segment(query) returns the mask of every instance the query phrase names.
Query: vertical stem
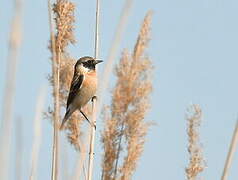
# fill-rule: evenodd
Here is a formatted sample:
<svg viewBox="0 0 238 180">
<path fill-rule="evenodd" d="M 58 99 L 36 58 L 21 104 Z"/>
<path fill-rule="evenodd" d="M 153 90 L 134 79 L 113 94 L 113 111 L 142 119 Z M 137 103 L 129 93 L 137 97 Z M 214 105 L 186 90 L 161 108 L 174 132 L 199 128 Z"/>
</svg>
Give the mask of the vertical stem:
<svg viewBox="0 0 238 180">
<path fill-rule="evenodd" d="M 48 0 L 49 21 L 50 25 L 50 35 L 51 39 L 52 55 L 52 59 L 53 63 L 52 67 L 54 86 L 53 85 L 54 91 L 54 115 L 54 129 L 53 140 L 52 165 L 52 169 L 51 180 L 57 180 L 58 178 L 58 130 L 59 110 L 59 79 L 60 61 L 59 54 L 56 55 L 55 37 L 54 32 L 54 26 L 52 16 L 52 10 L 50 0 Z M 58 63 L 57 60 L 57 56 L 58 58 Z"/>
<path fill-rule="evenodd" d="M 97 59 L 99 55 L 99 17 L 100 13 L 99 15 L 100 11 L 99 13 L 100 9 L 100 1 L 98 0 L 96 0 L 96 19 L 95 34 L 95 46 L 94 53 L 95 59 Z"/>
<path fill-rule="evenodd" d="M 93 165 L 94 155 L 94 147 L 95 135 L 96 129 L 97 128 L 93 127 L 96 126 L 96 118 L 95 114 L 96 115 L 95 111 L 96 109 L 95 110 L 96 106 L 96 102 L 95 97 L 92 102 L 93 116 L 94 117 L 92 117 L 94 126 L 93 126 L 91 126 L 90 136 L 90 140 L 89 155 L 88 173 L 88 180 L 92 180 Z"/>
<path fill-rule="evenodd" d="M 80 152 L 79 159 L 78 159 L 76 167 L 74 171 L 75 172 L 72 177 L 71 179 L 73 180 L 77 180 L 81 179 L 82 175 L 81 174 L 85 174 L 84 175 L 86 180 L 87 180 L 87 176 L 86 174 L 88 173 L 84 173 L 85 166 L 85 161 L 87 152 L 86 147 L 86 143 L 84 143 L 87 142 L 89 142 L 89 133 L 91 132 L 87 132 L 87 135 L 84 137 L 86 137 L 86 141 L 85 142 L 79 138 L 78 141 L 79 145 L 80 143 Z"/>
<path fill-rule="evenodd" d="M 36 112 L 34 122 L 34 134 L 33 141 L 31 158 L 30 167 L 31 168 L 30 173 L 30 178 L 28 179 L 32 180 L 37 179 L 37 171 L 40 148 L 41 143 L 42 129 L 41 124 L 43 112 L 44 106 L 44 102 L 45 98 L 46 90 L 45 88 L 42 88 L 38 97 L 36 107 Z"/>
<path fill-rule="evenodd" d="M 1 179 L 9 179 L 9 165 L 10 161 L 11 143 L 12 139 L 13 117 L 13 111 L 15 91 L 16 77 L 17 71 L 18 59 L 19 51 L 21 43 L 21 30 L 22 8 L 22 1 L 20 0 L 15 0 L 15 4 L 14 15 L 11 26 L 11 29 L 9 43 L 7 63 L 7 68 L 5 86 L 3 100 L 3 105 L 1 122 L 0 137 L 0 163 L 1 161 L 0 168 L 0 175 Z"/>
<path fill-rule="evenodd" d="M 88 180 L 92 180 L 93 165 L 94 153 L 94 145 L 96 129 L 96 98 L 93 98 L 92 101 L 92 121 L 94 125 L 95 126 L 91 126 L 90 144 L 89 151 L 89 155 L 88 172 Z M 99 16 L 100 4 L 99 0 L 96 0 L 96 18 L 95 35 L 95 51 L 94 53 L 95 59 L 98 59 L 99 53 Z"/>
<path fill-rule="evenodd" d="M 15 151 L 16 160 L 15 167 L 15 179 L 22 180 L 22 171 L 23 167 L 22 169 L 23 151 L 23 139 L 24 141 L 23 136 L 23 124 L 22 126 L 23 120 L 22 121 L 21 117 L 18 117 L 16 121 L 15 130 L 16 128 L 16 137 L 15 135 L 16 143 L 16 147 L 17 147 Z"/>
<path fill-rule="evenodd" d="M 116 179 L 117 172 L 119 159 L 120 152 L 122 140 L 123 133 L 125 124 L 123 121 L 123 123 L 120 130 L 120 135 L 118 147 L 117 149 L 116 160 L 114 172 L 113 179 Z"/>
<path fill-rule="evenodd" d="M 232 139 L 229 150 L 226 160 L 225 166 L 223 172 L 221 179 L 222 180 L 227 180 L 228 172 L 228 171 L 230 168 L 231 164 L 234 154 L 235 150 L 237 146 L 238 140 L 238 120 L 237 120 Z"/>
</svg>

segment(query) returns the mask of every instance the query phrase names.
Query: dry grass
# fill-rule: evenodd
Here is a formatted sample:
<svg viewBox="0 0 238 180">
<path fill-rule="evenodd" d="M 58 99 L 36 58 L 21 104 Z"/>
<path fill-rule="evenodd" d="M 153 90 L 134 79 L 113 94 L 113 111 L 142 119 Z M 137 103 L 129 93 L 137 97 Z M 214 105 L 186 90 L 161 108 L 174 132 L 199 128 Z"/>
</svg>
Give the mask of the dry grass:
<svg viewBox="0 0 238 180">
<path fill-rule="evenodd" d="M 130 180 L 132 178 L 144 149 L 145 139 L 150 124 L 145 119 L 146 113 L 150 107 L 149 96 L 152 90 L 151 77 L 151 73 L 152 67 L 150 59 L 146 56 L 146 51 L 149 42 L 151 21 L 151 11 L 146 16 L 144 20 L 133 51 L 123 50 L 120 61 L 115 70 L 117 81 L 112 93 L 112 100 L 110 106 L 104 109 L 105 128 L 102 134 L 102 141 L 104 149 L 102 167 L 103 171 L 101 179 L 106 180 Z M 72 58 L 67 48 L 71 44 L 76 44 L 74 32 L 75 14 L 75 4 L 68 0 L 55 0 L 56 3 L 51 6 L 50 0 L 48 0 L 49 4 L 51 37 L 49 48 L 52 54 L 51 60 L 52 66 L 52 72 L 49 78 L 52 87 L 53 107 L 49 111 L 48 115 L 54 125 L 54 134 L 52 168 L 52 180 L 58 180 L 58 173 L 65 174 L 61 177 L 64 179 L 92 179 L 92 169 L 93 168 L 95 128 L 87 129 L 88 136 L 84 137 L 81 129 L 84 118 L 78 111 L 71 116 L 64 129 L 67 135 L 68 140 L 79 152 L 79 158 L 73 175 L 69 178 L 69 173 L 65 168 L 67 159 L 64 150 L 59 157 L 58 135 L 58 125 L 61 119 L 60 111 L 65 112 L 66 102 L 73 74 L 76 59 Z M 1 164 L 0 171 L 0 175 L 1 179 L 8 179 L 12 177 L 20 180 L 23 173 L 24 168 L 23 159 L 23 134 L 21 121 L 16 123 L 16 149 L 15 174 L 9 174 L 9 170 L 15 165 L 10 165 L 13 121 L 14 111 L 13 111 L 18 58 L 21 41 L 21 32 L 22 4 L 21 0 L 15 0 L 15 8 L 10 35 L 5 88 L 3 96 L 3 112 L 0 142 L 0 160 Z M 188 124 L 187 132 L 188 136 L 188 147 L 189 163 L 185 170 L 186 174 L 186 179 L 191 180 L 200 179 L 200 174 L 204 171 L 206 164 L 203 155 L 199 129 L 201 125 L 202 115 L 202 111 L 199 105 L 191 105 L 188 109 L 186 120 Z M 102 99 L 101 97 L 108 87 L 110 77 L 117 54 L 126 26 L 132 5 L 133 0 L 126 0 L 110 51 L 102 79 L 104 83 L 100 83 L 100 89 L 98 94 L 97 107 L 92 109 L 90 104 L 82 110 L 90 117 L 96 125 L 96 110 L 100 111 L 102 104 Z M 34 131 L 34 138 L 30 170 L 30 179 L 36 179 L 38 171 L 37 165 L 40 142 L 42 136 L 40 132 L 41 125 L 40 122 L 43 105 L 43 99 L 41 97 L 37 104 Z M 226 180 L 231 167 L 238 141 L 238 122 L 237 122 L 221 179 Z M 97 25 L 95 35 L 95 59 L 99 56 L 98 44 L 99 34 Z M 64 164 L 62 170 L 58 170 L 58 156 Z M 91 162 L 87 163 L 86 161 L 88 154 Z M 69 160 L 70 168 L 72 161 L 72 156 Z M 87 164 L 90 164 L 87 170 Z M 96 178 L 99 179 L 97 174 Z"/>
<path fill-rule="evenodd" d="M 44 106 L 45 97 L 46 91 L 45 89 L 42 89 L 38 97 L 37 103 L 36 106 L 36 111 L 34 123 L 34 136 L 32 148 L 31 162 L 30 167 L 31 168 L 30 173 L 30 178 L 28 179 L 32 180 L 37 179 L 37 171 L 40 147 L 41 143 L 42 131 L 41 124 Z"/>
<path fill-rule="evenodd" d="M 233 158 L 234 158 L 235 150 L 237 149 L 238 139 L 238 120 L 237 120 L 235 128 L 233 134 L 232 140 L 229 148 L 229 152 L 228 152 L 224 168 L 221 180 L 227 180 L 228 174 L 228 172 L 231 166 Z"/>
<path fill-rule="evenodd" d="M 57 64 L 55 65 L 61 70 L 58 72 L 59 80 L 59 109 L 63 109 L 65 111 L 67 99 L 68 94 L 73 75 L 74 69 L 73 69 L 77 59 L 72 58 L 67 51 L 67 45 L 76 43 L 74 32 L 74 28 L 75 18 L 74 14 L 75 8 L 75 4 L 69 1 L 65 0 L 60 0 L 55 4 L 53 9 L 55 16 L 56 29 L 57 31 L 55 37 L 55 44 Z M 80 128 L 83 121 L 83 117 L 76 111 L 69 119 L 64 129 L 67 133 L 67 136 L 70 143 L 78 150 L 80 149 L 80 145 L 78 139 L 82 134 Z M 49 80 L 54 88 L 54 80 L 53 76 L 50 76 Z M 49 109 L 48 116 L 53 118 L 53 110 Z M 86 106 L 84 110 L 86 114 L 91 113 Z M 53 46 L 50 46 L 51 51 Z"/>
<path fill-rule="evenodd" d="M 56 34 L 54 34 L 54 24 L 52 20 L 52 12 L 49 1 L 49 5 L 50 26 L 51 36 L 51 40 L 50 49 L 52 53 L 52 73 L 51 77 L 52 81 L 51 81 L 53 89 L 54 106 L 54 110 L 50 112 L 52 112 L 52 116 L 54 120 L 54 136 L 53 148 L 52 171 L 52 179 L 57 179 L 58 173 L 58 126 L 60 118 L 60 105 L 62 101 L 60 92 L 61 86 L 61 65 L 64 60 L 65 55 L 67 55 L 66 48 L 70 43 L 75 43 L 73 31 L 74 27 L 73 25 L 74 21 L 74 15 L 75 5 L 71 2 L 67 0 L 58 0 L 54 5 L 53 9 L 56 29 Z"/>
<path fill-rule="evenodd" d="M 74 15 L 75 7 L 74 3 L 73 3 L 68 0 L 58 0 L 56 4 L 54 6 L 53 10 L 55 14 L 56 27 L 57 31 L 56 38 L 56 52 L 60 53 L 65 52 L 66 48 L 70 43 L 73 44 L 77 41 L 75 41 L 74 32 L 74 25 L 75 19 Z"/>
<path fill-rule="evenodd" d="M 92 102 L 92 117 L 91 121 L 93 124 L 90 129 L 90 133 L 89 150 L 89 156 L 88 165 L 87 180 L 92 180 L 93 172 L 94 153 L 95 139 L 96 130 L 97 110 L 96 106 L 97 102 L 97 99 L 93 97 Z M 99 59 L 99 32 L 100 8 L 100 0 L 96 0 L 96 4 L 95 25 L 95 40 L 94 53 L 95 59 Z"/>
<path fill-rule="evenodd" d="M 21 34 L 22 22 L 21 24 L 22 18 L 22 1 L 20 0 L 15 0 L 15 4 L 14 15 L 12 20 L 10 36 L 9 43 L 8 57 L 7 62 L 7 69 L 6 76 L 4 93 L 3 97 L 4 97 L 3 101 L 2 120 L 0 142 L 1 149 L 0 150 L 0 163 L 1 161 L 0 170 L 0 175 L 1 179 L 9 179 L 9 170 L 10 154 L 12 137 L 13 119 L 13 112 L 15 89 L 17 69 L 19 54 L 19 52 L 21 44 L 22 32 Z"/>
<path fill-rule="evenodd" d="M 188 122 L 188 126 L 187 130 L 189 145 L 188 144 L 189 160 L 190 158 L 188 166 L 185 171 L 187 176 L 187 179 L 190 180 L 194 180 L 198 178 L 199 173 L 201 173 L 205 168 L 205 161 L 203 157 L 201 143 L 200 145 L 199 132 L 199 128 L 201 123 L 202 115 L 202 111 L 199 105 L 196 104 L 192 104 L 187 110 L 186 118 Z"/>
<path fill-rule="evenodd" d="M 16 151 L 15 154 L 16 159 L 15 164 L 15 179 L 22 180 L 23 178 L 22 176 L 23 172 L 22 174 L 23 164 L 23 144 L 24 140 L 23 135 L 23 119 L 22 121 L 21 117 L 18 117 L 16 121 L 15 130 L 16 128 L 16 134 L 15 138 L 16 140 L 16 145 L 17 149 L 14 151 Z"/>
<path fill-rule="evenodd" d="M 150 32 L 151 15 L 150 11 L 146 16 L 143 22 L 134 50 L 133 55 L 126 51 L 123 52 L 119 65 L 116 68 L 116 73 L 117 81 L 115 89 L 113 90 L 112 101 L 110 108 L 110 113 L 104 113 L 105 121 L 105 129 L 102 136 L 102 141 L 104 149 L 103 160 L 102 166 L 103 170 L 102 179 L 107 180 L 115 179 L 128 180 L 132 178 L 132 175 L 136 168 L 139 159 L 144 149 L 145 136 L 147 133 L 149 123 L 144 121 L 145 115 L 149 107 L 149 97 L 152 87 L 150 74 L 152 67 L 149 58 L 145 56 L 145 49 L 148 45 Z M 122 154 L 125 154 L 121 165 L 119 165 L 119 159 L 122 159 L 121 154 L 123 149 L 126 151 Z"/>
</svg>

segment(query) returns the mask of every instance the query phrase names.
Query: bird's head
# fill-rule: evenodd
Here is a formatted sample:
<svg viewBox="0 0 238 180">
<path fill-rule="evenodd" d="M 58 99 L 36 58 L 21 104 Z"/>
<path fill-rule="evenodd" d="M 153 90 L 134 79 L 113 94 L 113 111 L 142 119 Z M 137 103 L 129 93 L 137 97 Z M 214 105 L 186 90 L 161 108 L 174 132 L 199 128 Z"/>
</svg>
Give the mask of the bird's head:
<svg viewBox="0 0 238 180">
<path fill-rule="evenodd" d="M 77 72 L 86 73 L 90 71 L 94 71 L 95 70 L 95 66 L 99 63 L 104 62 L 101 60 L 97 60 L 92 57 L 88 56 L 83 56 L 85 57 L 81 57 L 77 62 L 75 65 L 75 71 Z"/>
</svg>

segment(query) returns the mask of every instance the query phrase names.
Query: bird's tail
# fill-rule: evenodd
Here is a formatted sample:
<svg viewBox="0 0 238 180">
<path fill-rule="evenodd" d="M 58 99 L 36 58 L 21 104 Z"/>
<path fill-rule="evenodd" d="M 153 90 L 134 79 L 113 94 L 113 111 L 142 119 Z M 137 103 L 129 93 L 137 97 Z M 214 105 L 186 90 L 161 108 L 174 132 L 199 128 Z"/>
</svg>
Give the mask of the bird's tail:
<svg viewBox="0 0 238 180">
<path fill-rule="evenodd" d="M 69 108 L 67 111 L 68 112 L 66 112 L 61 124 L 60 129 L 61 131 L 64 127 L 64 125 L 65 123 L 71 115 L 72 114 L 72 110 L 71 112 Z"/>
</svg>

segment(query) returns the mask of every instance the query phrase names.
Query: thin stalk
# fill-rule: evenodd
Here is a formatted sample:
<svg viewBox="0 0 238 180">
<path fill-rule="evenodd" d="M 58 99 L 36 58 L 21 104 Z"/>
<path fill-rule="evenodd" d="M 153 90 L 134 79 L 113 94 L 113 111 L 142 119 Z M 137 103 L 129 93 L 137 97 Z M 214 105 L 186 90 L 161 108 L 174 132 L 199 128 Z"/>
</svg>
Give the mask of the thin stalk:
<svg viewBox="0 0 238 180">
<path fill-rule="evenodd" d="M 20 0 L 15 0 L 15 6 L 14 15 L 11 26 L 11 30 L 10 34 L 8 54 L 7 63 L 7 68 L 5 86 L 3 102 L 2 116 L 1 123 L 2 121 L 0 132 L 1 132 L 0 141 L 0 163 L 1 161 L 0 170 L 0 175 L 1 179 L 9 179 L 9 167 L 11 147 L 13 122 L 13 111 L 15 91 L 16 78 L 18 61 L 18 57 L 21 44 L 21 36 L 22 38 L 21 30 L 22 8 L 22 1 Z"/>
<path fill-rule="evenodd" d="M 114 177 L 113 175 L 114 178 L 112 179 L 116 179 L 118 165 L 120 152 L 122 139 L 124 128 L 125 123 L 123 121 L 123 123 L 120 130 L 120 135 L 119 142 L 117 150 L 116 158 L 116 162 L 114 172 Z"/>
<path fill-rule="evenodd" d="M 24 142 L 23 135 L 23 124 L 22 126 L 23 120 L 22 121 L 21 117 L 18 117 L 16 121 L 15 130 L 16 128 L 16 137 L 15 135 L 16 143 L 16 147 L 17 147 L 15 151 L 16 155 L 15 153 L 16 160 L 15 167 L 15 179 L 22 180 L 22 170 L 23 168 L 22 163 L 23 157 L 22 159 L 23 155 L 23 140 Z"/>
<path fill-rule="evenodd" d="M 69 165 L 68 154 L 67 147 L 65 143 L 62 138 L 59 138 L 60 139 L 59 143 L 60 149 L 59 147 L 60 152 L 59 153 L 59 157 L 61 157 L 60 166 L 60 171 L 61 169 L 62 178 L 60 179 L 66 180 L 70 179 L 69 174 Z M 61 133 L 60 136 L 61 137 Z"/>
<path fill-rule="evenodd" d="M 30 180 L 38 179 L 37 178 L 37 167 L 39 156 L 40 147 L 41 143 L 42 130 L 41 125 L 42 117 L 43 113 L 45 96 L 46 92 L 45 88 L 43 88 L 40 92 L 40 93 L 38 97 L 36 108 L 36 111 L 34 123 L 34 136 L 32 150 L 31 163 L 30 165 L 31 169 L 30 176 Z"/>
<path fill-rule="evenodd" d="M 94 56 L 96 60 L 99 56 L 99 22 L 100 18 L 99 20 L 100 16 L 100 0 L 96 0 L 96 19 L 95 34 L 95 40 L 94 55 Z"/>
<path fill-rule="evenodd" d="M 86 148 L 86 144 L 79 139 L 78 138 L 78 142 L 80 145 L 80 153 L 79 158 L 77 162 L 76 169 L 75 167 L 74 173 L 71 179 L 73 180 L 77 180 L 81 179 L 80 176 L 81 178 L 81 173 L 82 173 L 85 166 L 86 152 L 87 151 Z M 89 140 L 89 135 L 86 136 L 88 137 L 86 142 L 90 141 Z M 87 179 L 87 178 L 83 178 L 86 179 Z M 87 134 L 89 134 L 88 132 Z M 85 176 L 86 177 L 86 173 Z"/>
<path fill-rule="evenodd" d="M 238 120 L 237 120 L 232 139 L 229 149 L 229 150 L 226 160 L 223 172 L 221 179 L 222 180 L 227 180 L 228 174 L 228 172 L 231 166 L 232 160 L 234 156 L 235 151 L 237 146 L 238 140 Z"/>
<path fill-rule="evenodd" d="M 92 101 L 93 117 L 93 122 L 94 126 L 91 126 L 90 136 L 90 140 L 89 155 L 88 173 L 88 180 L 92 180 L 93 165 L 94 155 L 94 146 L 95 136 L 96 128 L 95 130 L 96 125 L 95 127 L 96 123 L 96 116 L 95 118 L 96 112 L 95 114 L 96 106 L 96 100 L 94 100 Z"/>
<path fill-rule="evenodd" d="M 52 55 L 53 63 L 52 67 L 54 86 L 53 85 L 54 97 L 54 124 L 53 143 L 52 167 L 51 180 L 57 180 L 58 178 L 58 131 L 59 111 L 59 81 L 60 61 L 59 54 L 56 55 L 55 35 L 54 34 L 54 25 L 52 17 L 52 11 L 51 4 L 50 0 L 48 0 L 49 21 L 50 25 L 50 34 L 52 51 Z M 58 63 L 57 60 L 56 60 L 58 57 Z"/>
<path fill-rule="evenodd" d="M 87 174 L 88 180 L 92 180 L 93 165 L 94 155 L 94 148 L 96 128 L 96 98 L 93 98 L 92 101 L 92 121 L 94 125 L 95 126 L 91 126 L 90 144 L 89 151 L 89 155 L 88 172 L 88 176 Z M 100 7 L 100 1 L 98 0 L 96 0 L 96 18 L 95 35 L 95 47 L 94 51 L 95 59 L 98 59 L 99 53 L 99 25 Z"/>
</svg>

